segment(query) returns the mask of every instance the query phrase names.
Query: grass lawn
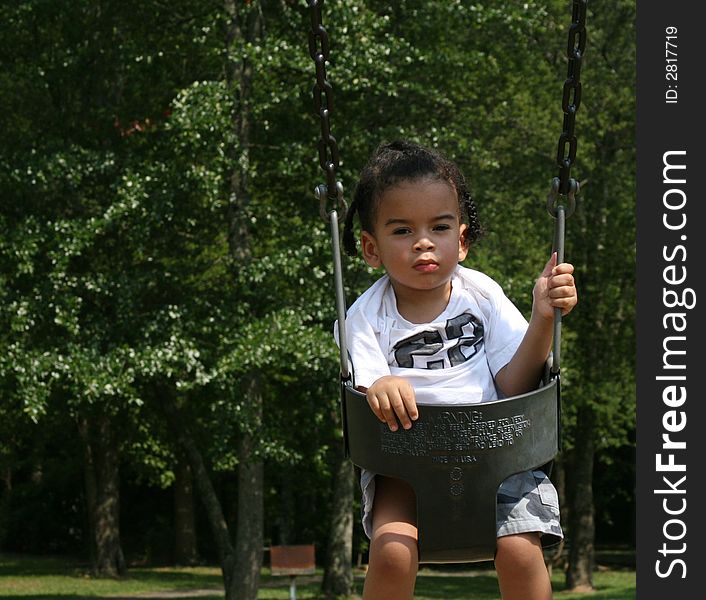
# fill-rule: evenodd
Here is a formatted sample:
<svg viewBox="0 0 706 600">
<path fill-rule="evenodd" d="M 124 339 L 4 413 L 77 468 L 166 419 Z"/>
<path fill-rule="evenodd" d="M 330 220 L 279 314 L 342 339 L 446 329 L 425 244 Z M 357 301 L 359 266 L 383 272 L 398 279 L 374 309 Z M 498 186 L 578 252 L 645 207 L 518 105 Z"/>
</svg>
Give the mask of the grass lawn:
<svg viewBox="0 0 706 600">
<path fill-rule="evenodd" d="M 211 567 L 169 568 L 130 568 L 128 577 L 118 580 L 93 578 L 88 571 L 88 565 L 62 557 L 34 557 L 11 555 L 0 555 L 0 598 L 46 599 L 53 598 L 74 599 L 124 597 L 148 592 L 213 588 L 215 597 L 220 597 L 219 592 L 222 582 L 220 571 Z"/>
<path fill-rule="evenodd" d="M 127 577 L 119 580 L 95 579 L 88 574 L 87 565 L 61 557 L 32 557 L 0 554 L 0 599 L 45 600 L 53 599 L 68 600 L 147 598 L 179 598 L 185 600 L 223 600 L 220 570 L 214 567 L 131 567 Z M 415 599 L 424 600 L 440 599 L 447 600 L 500 600 L 495 576 L 493 570 L 455 570 L 446 572 L 437 570 L 423 569 L 418 578 Z M 569 594 L 563 590 L 563 574 L 555 573 L 553 580 L 556 600 L 633 600 L 635 596 L 635 570 L 602 570 L 595 573 L 594 580 L 597 590 L 591 594 Z M 259 598 L 288 600 L 289 596 L 289 580 L 285 577 L 273 577 L 264 568 Z M 315 576 L 298 578 L 297 598 L 303 600 L 317 599 L 321 576 L 320 572 Z M 356 577 L 356 594 L 361 594 L 363 581 L 361 575 Z"/>
</svg>

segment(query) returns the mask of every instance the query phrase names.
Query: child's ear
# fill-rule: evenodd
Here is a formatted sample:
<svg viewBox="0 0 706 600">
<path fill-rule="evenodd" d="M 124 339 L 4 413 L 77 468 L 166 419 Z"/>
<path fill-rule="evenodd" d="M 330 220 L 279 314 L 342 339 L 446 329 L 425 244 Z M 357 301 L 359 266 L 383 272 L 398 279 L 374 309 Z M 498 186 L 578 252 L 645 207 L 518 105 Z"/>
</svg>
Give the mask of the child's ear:
<svg viewBox="0 0 706 600">
<path fill-rule="evenodd" d="M 379 254 L 377 243 L 373 235 L 366 231 L 361 231 L 361 249 L 364 259 L 368 265 L 374 268 L 378 268 L 382 265 Z"/>
<path fill-rule="evenodd" d="M 470 246 L 467 235 L 468 233 L 468 225 L 463 223 L 460 225 L 459 246 L 459 253 L 458 258 L 459 262 L 463 261 L 467 256 Z"/>
</svg>

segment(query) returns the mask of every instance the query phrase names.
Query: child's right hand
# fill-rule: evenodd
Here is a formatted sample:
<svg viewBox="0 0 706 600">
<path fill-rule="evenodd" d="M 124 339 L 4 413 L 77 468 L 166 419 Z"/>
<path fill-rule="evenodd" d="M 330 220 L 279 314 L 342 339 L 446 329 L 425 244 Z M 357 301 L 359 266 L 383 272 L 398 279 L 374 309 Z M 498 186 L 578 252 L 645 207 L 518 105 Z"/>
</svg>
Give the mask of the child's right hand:
<svg viewBox="0 0 706 600">
<path fill-rule="evenodd" d="M 380 377 L 366 391 L 367 400 L 374 413 L 383 423 L 387 423 L 391 431 L 395 431 L 399 428 L 397 418 L 405 430 L 412 427 L 411 421 L 416 420 L 418 415 L 414 390 L 406 379 L 392 375 Z"/>
</svg>

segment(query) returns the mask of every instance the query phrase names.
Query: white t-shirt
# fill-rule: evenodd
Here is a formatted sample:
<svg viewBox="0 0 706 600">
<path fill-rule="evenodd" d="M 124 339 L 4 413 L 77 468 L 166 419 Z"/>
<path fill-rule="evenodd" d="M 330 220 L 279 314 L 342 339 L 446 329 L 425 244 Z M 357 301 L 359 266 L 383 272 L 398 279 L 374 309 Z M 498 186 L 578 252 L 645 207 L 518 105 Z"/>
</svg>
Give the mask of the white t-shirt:
<svg viewBox="0 0 706 600">
<path fill-rule="evenodd" d="M 458 266 L 452 279 L 452 293 L 447 307 L 432 323 L 414 324 L 403 318 L 397 310 L 396 299 L 388 276 L 383 276 L 353 303 L 346 316 L 346 335 L 350 362 L 355 385 L 368 387 L 383 375 L 395 375 L 405 377 L 415 390 L 417 404 L 443 403 L 448 404 L 475 403 L 499 399 L 499 393 L 494 383 L 494 376 L 514 355 L 527 329 L 527 321 L 507 297 L 497 283 L 481 272 Z"/>
</svg>

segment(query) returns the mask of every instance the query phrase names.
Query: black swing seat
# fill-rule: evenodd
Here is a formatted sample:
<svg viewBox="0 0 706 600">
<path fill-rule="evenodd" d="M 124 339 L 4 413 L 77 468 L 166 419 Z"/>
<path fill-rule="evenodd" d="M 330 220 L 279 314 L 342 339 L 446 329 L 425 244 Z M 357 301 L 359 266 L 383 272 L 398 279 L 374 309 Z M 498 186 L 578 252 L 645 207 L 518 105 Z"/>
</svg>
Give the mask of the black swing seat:
<svg viewBox="0 0 706 600">
<path fill-rule="evenodd" d="M 418 418 L 409 430 L 398 429 L 394 433 L 373 414 L 363 393 L 356 391 L 348 382 L 342 385 L 342 410 L 346 453 L 354 464 L 378 474 L 401 479 L 409 483 L 416 492 L 419 559 L 421 563 L 459 563 L 493 560 L 496 546 L 496 496 L 499 485 L 510 475 L 535 468 L 547 468 L 559 449 L 559 400 L 560 384 L 558 375 L 533 392 L 503 400 L 474 404 L 434 406 L 420 404 Z"/>
</svg>

